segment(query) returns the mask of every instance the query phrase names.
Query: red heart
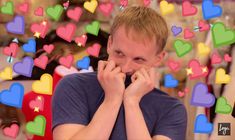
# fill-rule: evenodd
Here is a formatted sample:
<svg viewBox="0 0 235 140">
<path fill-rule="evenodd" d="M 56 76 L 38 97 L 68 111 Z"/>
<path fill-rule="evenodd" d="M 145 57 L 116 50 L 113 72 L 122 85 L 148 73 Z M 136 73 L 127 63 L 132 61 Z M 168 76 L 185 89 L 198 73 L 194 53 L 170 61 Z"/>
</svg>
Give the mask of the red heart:
<svg viewBox="0 0 235 140">
<path fill-rule="evenodd" d="M 222 58 L 216 53 L 213 53 L 212 57 L 211 58 L 211 63 L 214 64 L 220 64 L 222 62 Z"/>
<path fill-rule="evenodd" d="M 169 68 L 173 71 L 178 71 L 180 68 L 180 63 L 178 62 L 172 61 L 174 60 L 169 60 L 168 63 L 167 63 Z"/>
<path fill-rule="evenodd" d="M 24 3 L 19 5 L 19 10 L 25 13 L 29 11 L 28 10 L 29 4 L 28 3 Z"/>
<path fill-rule="evenodd" d="M 44 107 L 44 100 L 43 96 L 36 96 L 38 97 L 34 100 L 30 101 L 29 106 L 31 109 L 35 109 L 35 107 L 38 107 L 40 111 L 43 111 Z"/>
<path fill-rule="evenodd" d="M 199 30 L 200 32 L 209 30 L 210 29 L 210 25 L 206 23 L 202 20 L 200 20 L 198 24 L 199 28 Z"/>
<path fill-rule="evenodd" d="M 194 5 L 193 7 L 192 4 L 188 1 L 184 1 L 182 5 L 182 15 L 185 16 L 189 16 L 193 15 L 197 13 L 197 9 Z"/>
<path fill-rule="evenodd" d="M 98 57 L 99 56 L 100 48 L 101 48 L 100 44 L 96 43 L 94 44 L 90 47 L 88 47 L 86 51 L 87 51 L 87 53 L 93 56 Z"/>
<path fill-rule="evenodd" d="M 52 44 L 48 45 L 44 45 L 43 48 L 49 55 L 54 49 L 54 45 Z"/>
<path fill-rule="evenodd" d="M 70 54 L 70 55 L 63 57 L 60 58 L 59 61 L 60 64 L 68 68 L 70 68 L 73 63 L 74 59 L 73 55 Z"/>
<path fill-rule="evenodd" d="M 3 130 L 4 135 L 11 137 L 15 139 L 17 137 L 19 130 L 19 126 L 17 124 L 13 124 L 9 127 L 7 127 L 4 129 Z"/>
<path fill-rule="evenodd" d="M 225 54 L 224 56 L 224 60 L 227 62 L 231 62 L 232 61 L 232 57 L 230 56 L 228 55 L 230 54 Z"/>
<path fill-rule="evenodd" d="M 208 67 L 202 66 L 201 66 L 198 60 L 194 59 L 193 59 L 188 63 L 188 67 L 192 69 L 192 74 L 190 74 L 190 79 L 194 79 L 203 77 L 207 76 L 208 72 L 208 68 L 207 71 L 205 72 L 203 72 L 203 68 L 207 68 Z"/>
<path fill-rule="evenodd" d="M 33 33 L 37 33 L 36 32 L 40 33 L 40 37 L 45 38 L 47 32 L 49 28 L 49 24 L 45 21 L 39 24 L 35 23 L 31 25 L 31 30 Z"/>
<path fill-rule="evenodd" d="M 185 39 L 189 39 L 193 37 L 194 37 L 194 33 L 192 32 L 187 28 L 184 30 L 184 37 Z"/>
<path fill-rule="evenodd" d="M 107 16 L 108 16 L 112 13 L 113 7 L 114 6 L 113 3 L 107 3 L 105 4 L 101 4 L 100 3 L 99 8 L 104 15 Z"/>
<path fill-rule="evenodd" d="M 72 38 L 74 34 L 76 29 L 76 25 L 72 23 L 70 23 L 65 26 L 66 27 L 60 26 L 58 29 L 57 27 L 56 33 L 58 36 L 67 41 L 70 42 L 72 41 Z"/>
<path fill-rule="evenodd" d="M 85 46 L 87 39 L 87 35 L 82 35 L 81 37 L 77 37 L 75 38 L 75 42 L 80 46 L 86 47 Z"/>
<path fill-rule="evenodd" d="M 17 43 L 11 43 L 9 47 L 5 47 L 3 50 L 3 54 L 4 54 L 8 56 L 16 57 L 18 51 L 18 47 L 19 48 Z"/>
<path fill-rule="evenodd" d="M 71 9 L 67 11 L 67 16 L 72 19 L 78 22 L 80 18 L 80 17 L 82 14 L 82 9 L 79 7 L 77 7 L 73 10 Z"/>
<path fill-rule="evenodd" d="M 34 61 L 34 65 L 42 69 L 45 69 L 47 65 L 48 61 L 48 57 L 44 55 L 40 56 L 40 57 L 35 59 Z"/>
<path fill-rule="evenodd" d="M 38 16 L 43 16 L 43 8 L 42 7 L 38 7 L 34 12 L 35 15 Z"/>
</svg>

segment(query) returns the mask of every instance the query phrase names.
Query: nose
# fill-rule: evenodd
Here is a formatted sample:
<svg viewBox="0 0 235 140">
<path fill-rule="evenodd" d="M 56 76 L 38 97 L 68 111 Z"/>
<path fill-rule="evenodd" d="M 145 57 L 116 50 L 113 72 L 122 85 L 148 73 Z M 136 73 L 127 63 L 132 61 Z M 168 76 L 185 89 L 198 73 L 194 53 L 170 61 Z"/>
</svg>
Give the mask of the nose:
<svg viewBox="0 0 235 140">
<path fill-rule="evenodd" d="M 126 74 L 131 75 L 133 72 L 134 71 L 131 60 L 127 60 L 122 64 L 121 68 L 122 72 Z"/>
</svg>

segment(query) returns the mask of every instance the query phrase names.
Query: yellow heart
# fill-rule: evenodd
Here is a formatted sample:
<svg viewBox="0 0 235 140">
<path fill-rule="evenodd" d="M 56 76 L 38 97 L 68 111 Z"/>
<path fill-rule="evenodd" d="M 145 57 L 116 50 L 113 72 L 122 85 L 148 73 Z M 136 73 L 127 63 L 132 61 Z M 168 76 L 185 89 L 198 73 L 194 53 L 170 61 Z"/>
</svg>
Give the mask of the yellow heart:
<svg viewBox="0 0 235 140">
<path fill-rule="evenodd" d="M 197 47 L 198 47 L 198 55 L 205 56 L 207 56 L 210 52 L 210 48 L 203 43 L 199 43 Z"/>
<path fill-rule="evenodd" d="M 216 78 L 215 83 L 218 84 L 226 84 L 230 82 L 230 75 L 228 75 L 226 74 L 224 69 L 223 68 L 219 68 L 216 72 Z"/>
<path fill-rule="evenodd" d="M 173 4 L 169 4 L 167 1 L 163 0 L 160 2 L 160 10 L 162 14 L 162 15 L 166 15 L 170 13 L 174 12 L 174 5 Z"/>
<path fill-rule="evenodd" d="M 95 0 L 91 0 L 93 1 L 86 1 L 83 6 L 84 6 L 85 9 L 92 13 L 94 13 L 95 10 L 98 4 L 99 3 Z"/>
<path fill-rule="evenodd" d="M 40 80 L 35 81 L 32 85 L 32 89 L 34 92 L 48 95 L 52 95 L 52 88 L 53 80 L 51 75 L 49 74 L 43 74 L 40 78 Z"/>
<path fill-rule="evenodd" d="M 12 80 L 12 74 L 13 72 L 11 67 L 7 67 L 1 72 L 0 73 L 0 78 L 4 80 Z"/>
</svg>

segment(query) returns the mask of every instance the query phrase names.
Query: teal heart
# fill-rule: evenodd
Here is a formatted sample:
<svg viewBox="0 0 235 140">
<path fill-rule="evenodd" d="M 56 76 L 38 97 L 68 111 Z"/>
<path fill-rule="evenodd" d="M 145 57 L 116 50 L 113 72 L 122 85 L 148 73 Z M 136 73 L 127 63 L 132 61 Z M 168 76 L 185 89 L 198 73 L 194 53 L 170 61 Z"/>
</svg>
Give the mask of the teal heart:
<svg viewBox="0 0 235 140">
<path fill-rule="evenodd" d="M 48 7 L 46 11 L 47 15 L 51 17 L 53 19 L 57 21 L 59 20 L 63 12 L 63 7 L 61 5 L 57 4 L 56 6 L 52 7 Z"/>
<path fill-rule="evenodd" d="M 222 22 L 218 22 L 214 24 L 213 23 L 212 30 L 212 36 L 215 47 L 217 48 L 221 46 L 233 44 L 235 41 L 235 31 L 234 31 L 230 29 L 226 29 L 223 23 Z"/>
<path fill-rule="evenodd" d="M 13 9 L 14 5 L 13 7 L 13 2 L 8 2 L 2 7 L 1 8 L 1 13 L 6 14 L 13 15 L 14 14 Z"/>
<path fill-rule="evenodd" d="M 187 42 L 185 42 L 181 40 L 175 40 L 174 45 L 174 47 L 176 51 L 177 56 L 180 57 L 184 56 L 185 55 L 191 51 L 192 49 L 192 44 L 191 44 Z"/>
<path fill-rule="evenodd" d="M 86 32 L 96 36 L 98 36 L 100 25 L 101 24 L 97 21 L 93 21 L 93 22 L 85 27 Z"/>
<path fill-rule="evenodd" d="M 44 116 L 40 115 L 36 116 L 33 122 L 28 122 L 26 125 L 26 129 L 29 133 L 34 134 L 40 136 L 44 136 L 45 132 L 46 120 Z"/>
</svg>

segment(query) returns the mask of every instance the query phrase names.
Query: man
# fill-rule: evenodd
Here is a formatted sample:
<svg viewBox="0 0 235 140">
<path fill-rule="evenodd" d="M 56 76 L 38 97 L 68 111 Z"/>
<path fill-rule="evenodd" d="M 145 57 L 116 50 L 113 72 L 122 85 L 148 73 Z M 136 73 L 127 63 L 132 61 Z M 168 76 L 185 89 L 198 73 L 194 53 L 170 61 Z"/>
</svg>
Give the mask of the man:
<svg viewBox="0 0 235 140">
<path fill-rule="evenodd" d="M 107 50 L 109 56 L 108 61 L 99 61 L 98 68 L 98 73 L 94 72 L 85 74 L 75 74 L 67 76 L 60 81 L 54 94 L 52 108 L 53 106 L 53 135 L 55 140 L 127 140 L 181 140 L 185 139 L 185 135 L 187 122 L 187 117 L 185 107 L 176 99 L 169 96 L 165 93 L 155 88 L 156 81 L 155 76 L 155 69 L 160 64 L 164 57 L 165 53 L 163 50 L 167 40 L 168 34 L 167 26 L 163 18 L 157 14 L 154 10 L 146 7 L 135 6 L 127 8 L 116 16 L 113 23 L 108 41 Z"/>
</svg>

